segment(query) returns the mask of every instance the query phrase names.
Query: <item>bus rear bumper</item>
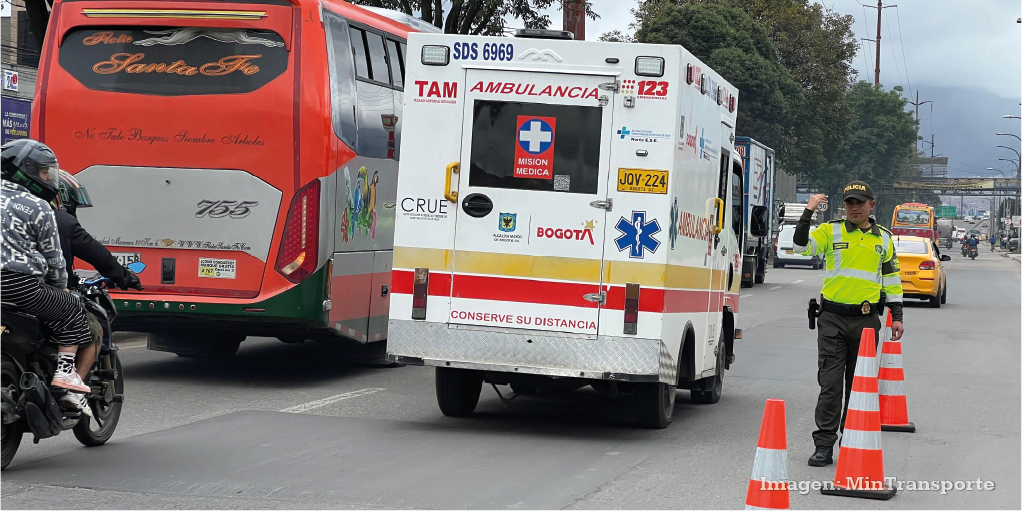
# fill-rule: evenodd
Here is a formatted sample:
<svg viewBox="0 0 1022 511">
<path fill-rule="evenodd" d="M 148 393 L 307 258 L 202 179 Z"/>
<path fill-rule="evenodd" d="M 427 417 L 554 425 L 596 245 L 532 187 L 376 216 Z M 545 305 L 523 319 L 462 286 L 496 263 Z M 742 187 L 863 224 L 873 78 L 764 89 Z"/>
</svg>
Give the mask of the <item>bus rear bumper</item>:
<svg viewBox="0 0 1022 511">
<path fill-rule="evenodd" d="M 540 331 L 530 334 L 489 329 L 452 327 L 444 323 L 439 323 L 391 319 L 389 325 L 387 360 L 406 364 L 457 368 L 496 372 L 539 375 L 548 377 L 647 382 L 677 383 L 677 363 L 659 339 L 628 338 L 604 336 L 582 336 Z"/>
</svg>

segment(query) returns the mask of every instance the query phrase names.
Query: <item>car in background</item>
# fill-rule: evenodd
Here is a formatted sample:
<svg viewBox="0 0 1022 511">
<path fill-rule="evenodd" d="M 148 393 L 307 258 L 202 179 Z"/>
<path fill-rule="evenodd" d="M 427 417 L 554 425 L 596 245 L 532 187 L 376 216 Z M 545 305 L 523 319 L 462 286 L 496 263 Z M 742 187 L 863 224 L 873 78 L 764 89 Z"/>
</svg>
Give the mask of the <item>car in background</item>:
<svg viewBox="0 0 1022 511">
<path fill-rule="evenodd" d="M 1019 238 L 1016 236 L 1012 236 L 1007 243 L 1007 250 L 1011 252 L 1017 252 L 1019 249 Z"/>
<path fill-rule="evenodd" d="M 814 269 L 821 269 L 825 267 L 825 260 L 822 254 L 811 256 L 799 255 L 794 252 L 793 233 L 794 235 L 795 225 L 783 225 L 777 237 L 775 248 L 773 267 L 780 268 L 789 265 L 806 265 L 810 266 Z"/>
<path fill-rule="evenodd" d="M 931 308 L 938 308 L 946 302 L 947 292 L 946 273 L 942 263 L 951 259 L 949 255 L 942 255 L 936 244 L 927 238 L 911 236 L 896 236 L 893 241 L 899 262 L 904 297 L 909 298 L 927 300 Z"/>
</svg>

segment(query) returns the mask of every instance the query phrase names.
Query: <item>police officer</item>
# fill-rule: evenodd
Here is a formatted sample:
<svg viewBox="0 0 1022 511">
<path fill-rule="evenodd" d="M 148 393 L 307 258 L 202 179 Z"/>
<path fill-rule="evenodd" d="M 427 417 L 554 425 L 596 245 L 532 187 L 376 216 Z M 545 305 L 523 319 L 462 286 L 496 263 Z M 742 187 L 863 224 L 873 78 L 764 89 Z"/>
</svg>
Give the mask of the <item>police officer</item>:
<svg viewBox="0 0 1022 511">
<path fill-rule="evenodd" d="M 795 252 L 804 255 L 825 255 L 826 267 L 818 325 L 818 380 L 820 391 L 815 414 L 817 429 L 813 434 L 816 450 L 807 463 L 811 466 L 824 466 L 833 463 L 833 446 L 837 440 L 838 429 L 843 427 L 856 364 L 860 338 L 864 328 L 872 328 L 877 335 L 874 342 L 878 342 L 881 325 L 878 313 L 881 292 L 885 294 L 892 318 L 892 340 L 899 340 L 904 333 L 900 270 L 890 231 L 876 224 L 869 214 L 876 205 L 870 184 L 854 180 L 843 189 L 843 196 L 846 218 L 824 223 L 810 233 L 810 221 L 817 206 L 829 200 L 823 193 L 812 196 L 796 227 L 793 238 Z"/>
</svg>

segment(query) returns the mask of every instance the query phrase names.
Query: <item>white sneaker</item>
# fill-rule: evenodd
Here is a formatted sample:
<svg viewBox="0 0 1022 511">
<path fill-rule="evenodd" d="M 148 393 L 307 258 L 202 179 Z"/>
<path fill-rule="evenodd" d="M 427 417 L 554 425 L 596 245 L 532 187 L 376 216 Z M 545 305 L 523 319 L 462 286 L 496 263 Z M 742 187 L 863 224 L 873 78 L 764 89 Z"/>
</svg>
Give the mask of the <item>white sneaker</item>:
<svg viewBox="0 0 1022 511">
<path fill-rule="evenodd" d="M 59 367 L 65 364 L 58 364 L 58 368 L 51 382 L 51 386 L 63 388 L 69 391 L 82 394 L 91 392 L 91 388 L 85 384 L 75 370 L 73 365 L 69 365 L 70 369 L 68 372 L 66 368 Z"/>
<path fill-rule="evenodd" d="M 59 400 L 59 402 L 64 403 L 73 408 L 79 410 L 82 414 L 91 418 L 93 417 L 93 413 L 87 399 L 84 394 L 65 393 Z"/>
</svg>

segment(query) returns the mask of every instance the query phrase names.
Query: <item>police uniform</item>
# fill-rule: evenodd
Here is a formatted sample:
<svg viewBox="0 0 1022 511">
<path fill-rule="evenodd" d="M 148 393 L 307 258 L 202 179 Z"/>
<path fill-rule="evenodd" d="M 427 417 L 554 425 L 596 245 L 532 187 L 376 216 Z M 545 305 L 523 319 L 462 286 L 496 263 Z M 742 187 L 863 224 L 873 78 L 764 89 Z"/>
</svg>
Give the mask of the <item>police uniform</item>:
<svg viewBox="0 0 1022 511">
<path fill-rule="evenodd" d="M 821 388 L 815 414 L 818 429 L 812 434 L 817 449 L 828 448 L 827 453 L 815 464 L 811 458 L 810 464 L 820 466 L 829 463 L 839 427 L 843 425 L 843 396 L 846 404 L 850 394 L 861 335 L 864 328 L 873 328 L 878 342 L 881 323 L 878 315 L 881 292 L 885 294 L 894 321 L 902 321 L 902 290 L 899 266 L 890 230 L 872 223 L 867 229 L 859 229 L 847 219 L 828 222 L 809 232 L 813 211 L 806 209 L 797 225 L 794 236 L 794 251 L 802 255 L 825 255 L 826 269 L 822 291 L 821 311 L 818 321 L 818 382 Z M 854 181 L 845 188 L 844 195 L 866 201 L 874 197 L 868 184 Z"/>
</svg>

